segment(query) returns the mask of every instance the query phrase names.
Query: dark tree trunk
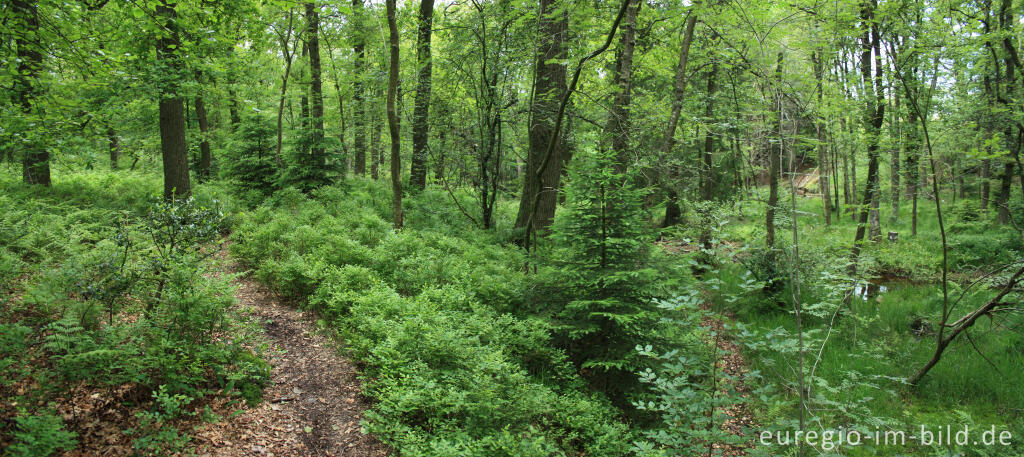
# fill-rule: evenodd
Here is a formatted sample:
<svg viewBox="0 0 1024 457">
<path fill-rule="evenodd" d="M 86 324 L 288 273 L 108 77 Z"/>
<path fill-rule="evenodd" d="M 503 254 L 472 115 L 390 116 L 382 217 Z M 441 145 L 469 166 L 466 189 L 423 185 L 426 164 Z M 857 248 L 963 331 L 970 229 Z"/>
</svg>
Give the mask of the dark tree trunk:
<svg viewBox="0 0 1024 457">
<path fill-rule="evenodd" d="M 382 127 L 383 123 L 381 118 L 379 109 L 372 109 L 371 114 L 371 137 L 369 146 L 371 158 L 371 178 L 375 180 L 379 179 L 379 169 L 382 162 L 382 146 L 381 142 L 382 136 Z"/>
<path fill-rule="evenodd" d="M 713 162 L 714 133 L 710 127 L 713 123 L 714 117 L 714 104 L 716 88 L 716 80 L 718 69 L 718 61 L 713 61 L 711 70 L 708 76 L 707 85 L 707 99 L 705 102 L 705 126 L 705 138 L 702 156 L 702 163 L 700 179 L 701 197 L 703 201 L 711 201 L 713 198 L 713 190 L 715 179 L 714 175 Z"/>
<path fill-rule="evenodd" d="M 12 0 L 10 5 L 12 10 L 15 28 L 18 32 L 15 40 L 19 62 L 14 80 L 16 98 L 24 115 L 31 117 L 37 114 L 33 103 L 38 94 L 38 76 L 42 69 L 43 56 L 41 39 L 39 33 L 38 9 L 36 0 Z M 34 142 L 26 145 L 23 161 L 23 181 L 28 184 L 39 184 L 50 187 L 51 182 L 48 150 L 41 144 Z"/>
<path fill-rule="evenodd" d="M 180 81 L 170 77 L 170 81 L 160 88 L 159 116 L 164 182 L 164 198 L 168 200 L 188 198 L 191 193 L 184 109 L 184 101 L 180 93 Z M 180 41 L 176 23 L 176 12 L 173 4 L 169 4 L 164 0 L 156 7 L 156 15 L 170 32 L 160 36 L 156 41 L 157 56 L 165 65 L 172 74 L 179 78 L 185 69 L 180 56 Z"/>
<path fill-rule="evenodd" d="M 322 176 L 326 175 L 326 156 L 323 144 L 324 134 L 324 126 L 323 121 L 324 111 L 322 81 L 322 74 L 319 43 L 319 19 L 317 6 L 312 2 L 306 2 L 305 7 L 307 22 L 307 43 L 310 66 L 310 93 L 311 117 L 310 121 L 311 133 L 311 152 L 315 163 L 319 170 L 318 175 Z"/>
<path fill-rule="evenodd" d="M 674 80 L 672 105 L 672 109 L 662 144 L 662 152 L 666 160 L 671 156 L 674 144 L 674 136 L 677 127 L 686 93 L 688 79 L 686 74 L 688 61 L 688 57 L 692 42 L 693 34 L 697 18 L 697 11 L 691 10 L 687 19 Z M 667 227 L 678 223 L 681 213 L 678 201 L 678 193 L 672 180 L 680 173 L 672 166 L 668 171 L 669 179 L 665 215 L 662 227 Z"/>
<path fill-rule="evenodd" d="M 630 3 L 622 22 L 622 31 L 618 51 L 616 83 L 617 88 L 610 111 L 610 116 L 605 128 L 605 136 L 610 140 L 612 150 L 615 154 L 616 159 L 615 163 L 617 172 L 621 173 L 625 172 L 630 161 L 630 131 L 631 127 L 630 112 L 633 68 L 632 68 L 635 45 L 635 36 L 636 22 L 640 5 L 639 0 L 635 0 Z"/>
<path fill-rule="evenodd" d="M 196 114 L 200 132 L 200 159 L 197 171 L 197 181 L 204 182 L 209 179 L 212 161 L 212 157 L 209 140 L 210 129 L 205 104 L 201 96 L 197 96 L 194 100 Z"/>
<path fill-rule="evenodd" d="M 304 135 L 306 130 L 310 128 L 310 109 L 309 86 L 307 85 L 305 68 L 299 66 L 299 86 L 302 91 L 299 99 L 300 105 L 300 116 L 299 123 Z M 309 50 L 308 41 L 303 40 L 300 59 L 306 59 L 309 55 Z"/>
<path fill-rule="evenodd" d="M 872 50 L 875 58 L 880 60 L 881 56 L 878 51 L 880 38 L 878 28 L 873 24 L 875 0 L 862 0 L 861 11 L 862 44 L 861 61 L 861 73 L 867 92 L 865 96 L 865 124 L 868 159 L 868 173 L 864 195 L 859 212 L 858 224 L 851 252 L 851 273 L 855 273 L 857 263 L 866 232 L 872 203 L 876 201 L 878 188 L 879 148 L 879 136 L 884 116 L 885 106 L 882 102 L 880 93 L 883 67 L 877 61 L 874 75 L 872 75 Z"/>
<path fill-rule="evenodd" d="M 1000 177 L 1000 191 L 996 200 L 996 204 L 998 211 L 997 216 L 999 224 L 1008 224 L 1010 219 L 1009 216 L 1009 201 L 1014 173 L 1015 162 L 1005 159 L 1003 172 Z"/>
<path fill-rule="evenodd" d="M 413 143 L 411 167 L 410 186 L 416 189 L 423 190 L 425 186 L 427 170 L 429 119 L 429 109 L 431 93 L 431 76 L 432 70 L 431 51 L 432 18 L 434 7 L 434 0 L 421 0 L 419 15 L 419 23 L 417 47 L 418 80 L 414 106 L 412 137 Z"/>
<path fill-rule="evenodd" d="M 818 114 L 815 119 L 815 126 L 818 143 L 817 147 L 818 151 L 818 163 L 819 185 L 822 195 L 823 210 L 826 226 L 831 225 L 831 206 L 830 185 L 829 181 L 830 173 L 826 137 L 826 126 L 822 115 Z M 818 50 L 812 53 L 812 64 L 816 80 L 816 96 L 820 110 L 824 107 L 823 100 L 823 78 L 824 68 L 822 51 Z"/>
<path fill-rule="evenodd" d="M 393 192 L 393 225 L 396 230 L 403 228 L 402 191 L 400 153 L 400 132 L 399 117 L 396 108 L 396 98 L 398 86 L 399 70 L 399 38 L 395 15 L 396 5 L 396 0 L 386 0 L 387 19 L 389 31 L 389 45 L 390 55 L 387 100 L 387 110 L 389 129 L 391 140 L 391 176 Z"/>
<path fill-rule="evenodd" d="M 980 209 L 984 212 L 988 210 L 990 195 L 990 179 L 991 159 L 983 159 L 981 163 L 981 168 L 980 177 L 981 181 L 980 186 Z"/>
<path fill-rule="evenodd" d="M 540 0 L 538 35 L 539 44 L 535 68 L 536 73 L 529 128 L 529 148 L 522 192 L 515 227 L 522 228 L 532 225 L 535 229 L 543 229 L 550 225 L 555 213 L 561 171 L 564 164 L 564 134 L 557 138 L 550 157 L 546 157 L 549 142 L 554 132 L 561 100 L 566 92 L 566 67 L 562 62 L 567 56 L 564 44 L 568 29 L 568 10 L 556 8 L 555 0 Z"/>
<path fill-rule="evenodd" d="M 365 29 L 363 25 L 363 19 L 364 9 L 362 0 L 352 0 L 353 10 L 352 18 L 353 22 L 353 49 L 355 56 L 353 64 L 353 115 L 354 133 L 353 146 L 354 150 L 353 159 L 353 172 L 357 175 L 362 176 L 366 174 L 366 127 L 364 94 L 365 40 Z"/>
<path fill-rule="evenodd" d="M 279 169 L 283 163 L 281 162 L 283 139 L 283 117 L 285 104 L 287 97 L 287 90 L 293 58 L 293 52 L 290 48 L 291 35 L 292 31 L 292 13 L 289 9 L 288 16 L 289 23 L 287 29 L 284 34 L 279 34 L 279 41 L 285 61 L 285 70 L 283 75 L 277 115 L 277 137 L 275 159 L 275 163 Z M 289 100 L 289 113 L 291 113 L 291 103 Z"/>
<path fill-rule="evenodd" d="M 108 125 L 106 133 L 107 135 L 111 169 L 113 170 L 117 170 L 120 153 L 120 149 L 119 140 L 112 126 Z"/>
</svg>

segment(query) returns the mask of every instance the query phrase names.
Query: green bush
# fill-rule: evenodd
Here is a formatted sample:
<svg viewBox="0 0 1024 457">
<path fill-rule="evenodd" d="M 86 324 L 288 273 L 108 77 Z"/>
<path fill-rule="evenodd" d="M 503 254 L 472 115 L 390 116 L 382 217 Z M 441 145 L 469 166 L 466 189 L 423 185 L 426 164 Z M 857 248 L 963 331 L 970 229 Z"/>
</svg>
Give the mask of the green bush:
<svg viewBox="0 0 1024 457">
<path fill-rule="evenodd" d="M 28 415 L 23 409 L 15 419 L 16 429 L 13 435 L 13 443 L 8 447 L 5 455 L 12 457 L 45 457 L 62 450 L 71 450 L 76 444 L 75 433 L 64 430 L 61 418 L 51 413 L 44 413 L 37 415 Z"/>
<path fill-rule="evenodd" d="M 377 403 L 366 415 L 368 430 L 407 455 L 490 456 L 571 455 L 620 456 L 628 452 L 629 434 L 626 426 L 615 419 L 616 412 L 601 395 L 588 394 L 564 352 L 551 345 L 551 326 L 546 319 L 514 316 L 505 312 L 519 307 L 527 284 L 520 270 L 523 259 L 517 248 L 496 246 L 491 235 L 473 230 L 458 235 L 429 227 L 410 227 L 396 234 L 384 218 L 387 200 L 379 185 L 353 179 L 346 192 L 330 187 L 318 189 L 315 201 L 289 191 L 279 193 L 272 202 L 239 218 L 230 248 L 275 289 L 305 300 L 343 334 L 354 358 L 364 364 L 365 390 Z M 433 212 L 430 192 L 410 197 L 409 219 L 432 220 L 411 207 Z"/>
</svg>

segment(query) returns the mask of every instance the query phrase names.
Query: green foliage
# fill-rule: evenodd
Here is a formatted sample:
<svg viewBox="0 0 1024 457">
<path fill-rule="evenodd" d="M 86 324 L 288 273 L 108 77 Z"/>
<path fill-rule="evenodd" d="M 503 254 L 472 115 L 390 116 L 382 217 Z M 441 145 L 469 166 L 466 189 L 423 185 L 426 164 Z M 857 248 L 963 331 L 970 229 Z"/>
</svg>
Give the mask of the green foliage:
<svg viewBox="0 0 1024 457">
<path fill-rule="evenodd" d="M 63 429 L 63 422 L 59 416 L 46 412 L 36 415 L 29 415 L 22 409 L 15 419 L 16 430 L 13 434 L 14 441 L 6 450 L 4 455 L 12 457 L 45 457 L 59 451 L 72 449 L 75 445 L 76 434 Z"/>
<path fill-rule="evenodd" d="M 276 161 L 276 146 L 275 131 L 272 121 L 261 114 L 257 113 L 243 118 L 231 140 L 224 151 L 221 170 L 221 176 L 230 183 L 237 195 L 250 204 L 254 205 L 270 194 L 276 189 L 278 169 Z"/>
<path fill-rule="evenodd" d="M 228 276 L 215 276 L 210 257 L 218 248 L 213 242 L 226 225 L 217 200 L 200 188 L 195 199 L 173 203 L 138 196 L 150 190 L 142 186 L 118 196 L 120 200 L 103 200 L 106 181 L 112 188 L 125 190 L 121 178 L 100 175 L 80 175 L 70 186 L 86 195 L 64 198 L 68 189 L 61 186 L 29 192 L 14 185 L 14 194 L 29 193 L 33 198 L 10 200 L 0 196 L 0 204 L 13 210 L 0 218 L 17 230 L 5 251 L 33 261 L 4 287 L 25 291 L 1 309 L 0 318 L 14 322 L 0 324 L 0 362 L 5 374 L 0 393 L 15 395 L 4 387 L 28 378 L 40 380 L 14 401 L 28 405 L 55 393 L 77 392 L 78 386 L 97 387 L 129 384 L 140 391 L 159 391 L 187 405 L 193 399 L 218 391 L 256 402 L 269 375 L 269 367 L 249 347 L 260 347 L 252 340 L 251 329 L 229 310 L 235 295 Z M 172 442 L 173 427 L 161 425 L 162 442 Z M 0 426 L 0 434 L 14 433 Z M 132 182 L 135 178 L 129 174 L 122 180 Z"/>
<path fill-rule="evenodd" d="M 364 389 L 377 402 L 366 414 L 368 430 L 403 452 L 412 455 L 465 456 L 540 456 L 583 453 L 598 456 L 621 456 L 628 451 L 629 434 L 625 425 L 613 419 L 616 411 L 599 395 L 587 394 L 564 353 L 552 347 L 551 327 L 546 320 L 506 314 L 521 303 L 527 279 L 519 270 L 524 260 L 516 248 L 495 245 L 489 233 L 465 230 L 457 238 L 427 225 L 393 232 L 386 218 L 388 200 L 378 205 L 379 185 L 355 180 L 347 193 L 330 187 L 317 190 L 315 201 L 293 192 L 277 196 L 277 204 L 260 206 L 240 219 L 233 236 L 232 252 L 251 264 L 258 276 L 280 291 L 305 300 L 343 334 L 354 358 L 364 364 Z M 409 207 L 431 212 L 433 191 L 411 197 Z M 433 218 L 407 208 L 410 220 L 428 221 Z"/>
<path fill-rule="evenodd" d="M 619 399 L 633 386 L 620 381 L 642 365 L 634 347 L 649 340 L 656 332 L 659 315 L 651 300 L 655 271 L 650 268 L 648 248 L 652 236 L 642 205 L 643 191 L 631 185 L 631 176 L 618 173 L 613 165 L 614 157 L 608 153 L 589 152 L 574 157 L 565 207 L 558 215 L 550 236 L 556 241 L 556 251 L 550 272 L 550 289 L 560 291 L 557 299 L 547 299 L 545 304 L 558 322 L 558 332 L 569 355 L 597 386 Z"/>
</svg>

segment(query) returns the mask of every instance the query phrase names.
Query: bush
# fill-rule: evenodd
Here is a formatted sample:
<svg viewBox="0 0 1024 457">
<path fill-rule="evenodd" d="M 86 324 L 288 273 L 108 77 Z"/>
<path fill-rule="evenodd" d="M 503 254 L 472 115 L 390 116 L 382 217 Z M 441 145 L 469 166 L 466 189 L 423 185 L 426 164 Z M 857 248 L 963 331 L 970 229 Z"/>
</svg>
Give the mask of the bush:
<svg viewBox="0 0 1024 457">
<path fill-rule="evenodd" d="M 64 430 L 61 418 L 51 413 L 45 413 L 38 415 L 29 415 L 22 409 L 15 419 L 16 429 L 13 442 L 7 450 L 5 455 L 13 457 L 45 457 L 62 450 L 71 450 L 76 444 L 75 433 Z"/>
<path fill-rule="evenodd" d="M 456 238 L 447 232 L 409 227 L 395 234 L 375 203 L 381 197 L 380 186 L 354 179 L 348 194 L 329 187 L 313 192 L 320 201 L 306 199 L 297 193 L 279 194 L 276 201 L 239 218 L 231 248 L 276 289 L 304 299 L 343 334 L 354 359 L 364 364 L 365 392 L 377 401 L 367 415 L 367 429 L 405 454 L 449 456 L 532 456 L 565 455 L 622 456 L 628 451 L 629 433 L 625 425 L 615 420 L 616 411 L 599 395 L 587 394 L 563 351 L 551 346 L 551 327 L 545 319 L 515 317 L 502 311 L 516 308 L 526 288 L 519 249 L 494 246 L 490 235 L 470 230 Z"/>
</svg>

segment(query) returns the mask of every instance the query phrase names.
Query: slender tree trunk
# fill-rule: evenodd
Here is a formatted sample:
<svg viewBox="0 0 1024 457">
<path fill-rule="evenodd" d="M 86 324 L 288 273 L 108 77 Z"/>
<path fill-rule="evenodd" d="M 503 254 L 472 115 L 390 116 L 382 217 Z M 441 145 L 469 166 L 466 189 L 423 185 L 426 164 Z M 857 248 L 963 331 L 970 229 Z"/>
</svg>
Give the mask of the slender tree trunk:
<svg viewBox="0 0 1024 457">
<path fill-rule="evenodd" d="M 1000 177 L 1000 191 L 996 200 L 996 206 L 998 210 L 997 219 L 999 224 L 1008 224 L 1010 219 L 1009 216 L 1009 201 L 1014 173 L 1015 162 L 1008 160 L 1004 160 L 1004 170 Z"/>
<path fill-rule="evenodd" d="M 431 94 L 432 59 L 431 54 L 432 18 L 434 7 L 434 0 L 421 0 L 419 14 L 419 25 L 417 43 L 417 55 L 418 75 L 417 90 L 414 103 L 413 126 L 413 146 L 411 166 L 410 186 L 416 189 L 423 190 L 426 184 L 429 124 L 429 109 Z"/>
<path fill-rule="evenodd" d="M 311 130 L 311 140 L 312 146 L 311 150 L 314 161 L 319 170 L 318 176 L 323 176 L 326 183 L 326 156 L 323 144 L 324 134 L 324 126 L 323 122 L 324 110 L 322 82 L 322 73 L 319 43 L 319 22 L 318 7 L 312 2 L 306 2 L 305 7 L 307 22 L 307 43 L 310 66 Z"/>
<path fill-rule="evenodd" d="M 671 157 L 674 144 L 674 136 L 677 127 L 686 93 L 688 79 L 686 74 L 689 54 L 698 15 L 694 6 L 689 13 L 687 19 L 674 80 L 672 104 L 672 110 L 662 143 L 662 153 L 666 160 Z M 679 171 L 674 166 L 670 166 L 668 172 L 670 181 L 668 185 L 665 217 L 663 223 L 664 228 L 678 223 L 681 212 L 678 201 L 678 193 L 675 187 L 674 179 L 679 175 Z"/>
<path fill-rule="evenodd" d="M 875 0 L 862 0 L 861 5 L 862 50 L 861 55 L 861 72 L 867 93 L 865 93 L 865 124 L 868 159 L 868 173 L 863 200 L 859 211 L 860 215 L 851 254 L 851 273 L 856 273 L 856 267 L 867 227 L 868 218 L 872 203 L 877 198 L 879 158 L 879 135 L 884 116 L 885 106 L 882 102 L 880 92 L 882 77 L 882 65 L 876 65 L 875 73 L 872 77 L 872 51 L 874 50 L 876 59 L 880 59 L 878 48 L 879 32 L 873 23 L 874 17 Z"/>
<path fill-rule="evenodd" d="M 618 88 L 614 96 L 609 119 L 605 129 L 605 134 L 610 140 L 616 159 L 616 171 L 623 174 L 631 161 L 629 144 L 631 126 L 630 113 L 633 66 L 633 58 L 635 46 L 635 34 L 636 22 L 640 5 L 639 0 L 633 0 L 629 6 L 622 23 L 622 33 L 618 51 L 616 84 Z"/>
<path fill-rule="evenodd" d="M 980 180 L 981 180 L 980 187 L 980 208 L 982 212 L 986 212 L 988 210 L 990 194 L 990 177 L 991 159 L 983 159 L 981 163 Z"/>
<path fill-rule="evenodd" d="M 13 13 L 14 29 L 18 31 L 15 39 L 18 61 L 17 72 L 14 78 L 15 96 L 23 114 L 28 117 L 38 116 L 38 108 L 33 105 L 38 93 L 38 77 L 43 65 L 43 52 L 39 28 L 38 8 L 36 0 L 12 0 L 10 5 Z M 23 163 L 23 181 L 28 184 L 40 184 L 44 186 L 51 186 L 49 159 L 49 151 L 37 140 L 25 144 Z M 38 135 L 30 135 L 36 139 Z M 27 124 L 34 125 L 35 121 Z"/>
<path fill-rule="evenodd" d="M 534 92 L 530 108 L 531 114 L 529 124 L 529 150 L 515 227 L 524 228 L 531 224 L 534 229 L 543 229 L 550 225 L 555 213 L 561 171 L 564 164 L 563 154 L 565 149 L 564 134 L 554 139 L 555 145 L 547 158 L 549 144 L 555 132 L 560 103 L 566 92 L 566 67 L 563 62 L 568 57 L 564 43 L 568 30 L 568 9 L 558 7 L 555 0 L 539 0 L 538 44 L 535 68 Z M 540 174 L 542 164 L 546 164 Z"/>
<path fill-rule="evenodd" d="M 113 127 L 108 124 L 106 132 L 108 141 L 108 147 L 110 159 L 111 170 L 118 170 L 118 165 L 120 153 L 120 149 L 119 140 Z"/>
<path fill-rule="evenodd" d="M 164 183 L 164 196 L 166 200 L 184 199 L 189 197 L 191 193 L 184 109 L 184 101 L 181 95 L 180 82 L 173 78 L 160 88 L 159 117 Z M 176 23 L 175 4 L 162 0 L 156 7 L 156 15 L 170 33 L 161 34 L 156 43 L 157 56 L 166 66 L 172 75 L 181 75 L 185 69 L 179 53 L 181 44 Z"/>
<path fill-rule="evenodd" d="M 386 10 L 389 33 L 390 60 L 387 99 L 387 109 L 389 129 L 391 140 L 391 175 L 393 191 L 393 220 L 395 230 L 403 228 L 402 193 L 400 153 L 400 130 L 398 113 L 396 109 L 396 98 L 398 86 L 399 70 L 399 38 L 395 15 L 396 5 L 396 0 L 386 0 Z"/>
<path fill-rule="evenodd" d="M 831 202 L 829 178 L 829 165 L 827 149 L 826 126 L 822 115 L 818 114 L 815 119 L 815 126 L 817 139 L 818 159 L 819 189 L 821 190 L 824 216 L 826 226 L 831 225 Z M 819 110 L 823 110 L 824 106 L 823 97 L 823 75 L 824 71 L 821 51 L 816 51 L 812 53 L 812 64 L 816 80 L 816 96 Z"/>
<path fill-rule="evenodd" d="M 702 162 L 700 180 L 702 201 L 711 202 L 714 196 L 714 186 L 715 180 L 713 163 L 714 133 L 711 127 L 714 123 L 714 102 L 716 94 L 716 81 L 718 70 L 718 60 L 713 58 L 711 71 L 708 76 L 707 87 L 707 99 L 705 103 L 705 138 L 702 156 Z M 711 227 L 705 225 L 702 229 L 700 235 L 700 245 L 705 249 L 711 249 Z"/>
<path fill-rule="evenodd" d="M 281 47 L 285 62 L 285 68 L 282 80 L 277 116 L 277 141 L 276 146 L 275 161 L 278 168 L 282 167 L 283 125 L 283 119 L 285 103 L 287 98 L 287 90 L 294 52 L 290 49 L 290 45 L 292 30 L 292 22 L 293 18 L 291 9 L 288 13 L 288 24 L 287 29 L 284 34 L 278 34 Z"/>
<path fill-rule="evenodd" d="M 382 127 L 383 123 L 381 118 L 379 109 L 372 109 L 371 114 L 371 122 L 372 126 L 370 143 L 371 167 L 371 178 L 375 180 L 379 179 L 379 169 L 382 162 L 382 146 L 381 142 L 382 134 Z"/>
<path fill-rule="evenodd" d="M 365 85 L 364 77 L 365 69 L 365 28 L 363 24 L 364 9 L 362 0 L 352 0 L 353 10 L 352 16 L 353 26 L 353 49 L 355 56 L 353 63 L 353 112 L 354 134 L 353 145 L 354 149 L 353 164 L 353 172 L 357 175 L 362 176 L 366 174 L 366 126 L 364 97 Z"/>
<path fill-rule="evenodd" d="M 781 134 L 782 102 L 781 87 L 775 87 L 773 91 L 774 114 L 772 124 L 774 125 L 773 132 L 769 135 L 777 135 L 778 149 L 778 154 L 769 141 L 769 177 L 769 196 L 766 211 L 766 245 L 769 250 L 774 249 L 775 239 L 775 214 L 779 196 L 778 181 L 781 165 L 781 156 L 784 149 L 783 139 Z M 775 86 L 781 86 L 784 55 L 781 51 L 778 55 Z"/>
<path fill-rule="evenodd" d="M 204 182 L 209 179 L 211 171 L 212 158 L 209 140 L 210 128 L 205 105 L 202 96 L 196 96 L 194 100 L 196 114 L 200 131 L 200 159 L 197 171 L 197 181 Z"/>
</svg>

